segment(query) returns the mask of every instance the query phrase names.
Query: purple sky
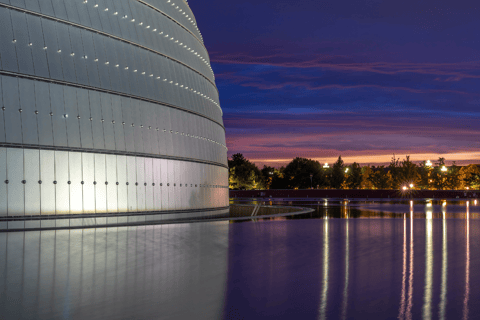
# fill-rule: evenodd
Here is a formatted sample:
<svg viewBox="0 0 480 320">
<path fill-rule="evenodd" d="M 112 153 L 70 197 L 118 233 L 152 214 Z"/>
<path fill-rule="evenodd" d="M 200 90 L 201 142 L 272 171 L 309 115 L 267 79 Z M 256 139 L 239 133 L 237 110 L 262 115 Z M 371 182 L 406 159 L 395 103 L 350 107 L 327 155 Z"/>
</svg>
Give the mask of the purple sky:
<svg viewBox="0 0 480 320">
<path fill-rule="evenodd" d="M 458 163 L 480 162 L 480 5 L 477 1 L 415 0 L 392 1 L 388 0 L 310 0 L 288 1 L 280 0 L 206 1 L 190 0 L 189 4 L 193 10 L 209 51 L 223 108 L 229 154 L 240 153 L 257 164 L 283 165 L 296 156 L 313 158 L 323 162 L 331 162 L 341 154 L 348 164 L 354 161 L 370 164 L 388 162 L 393 153 L 401 157 L 409 153 L 414 160 L 435 160 L 441 155 Z"/>
</svg>

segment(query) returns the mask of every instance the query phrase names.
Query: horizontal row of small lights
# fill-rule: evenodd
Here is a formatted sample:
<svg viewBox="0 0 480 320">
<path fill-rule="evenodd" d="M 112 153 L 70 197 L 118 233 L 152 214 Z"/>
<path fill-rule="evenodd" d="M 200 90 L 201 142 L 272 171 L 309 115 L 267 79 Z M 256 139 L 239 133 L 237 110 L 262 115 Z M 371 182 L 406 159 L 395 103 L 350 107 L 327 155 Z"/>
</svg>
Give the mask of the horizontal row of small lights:
<svg viewBox="0 0 480 320">
<path fill-rule="evenodd" d="M 190 187 L 197 187 L 218 188 L 228 188 L 228 186 L 199 184 L 201 185 L 195 184 L 190 184 Z M 183 184 L 179 184 L 180 187 L 185 186 L 183 187 L 188 187 L 187 183 Z M 4 181 L 5 185 L 10 183 L 9 179 Z M 21 181 L 22 185 L 27 183 L 26 179 Z M 141 183 L 135 182 L 134 186 L 138 186 L 142 184 Z M 43 182 L 42 180 L 38 180 L 38 184 L 42 184 Z M 52 184 L 58 184 L 58 181 L 54 180 Z M 85 183 L 84 181 L 80 181 L 80 184 L 84 185 Z M 97 181 L 93 181 L 93 185 L 97 185 Z M 67 180 L 67 184 L 72 184 L 72 182 Z M 105 181 L 105 185 L 107 185 L 110 183 L 107 181 Z M 117 182 L 115 183 L 117 186 L 121 183 Z M 126 181 L 126 185 L 130 185 L 130 183 Z M 166 186 L 170 186 L 170 183 L 166 183 Z M 173 187 L 177 186 L 176 182 L 175 184 L 174 182 Z M 147 183 L 143 183 L 144 186 L 147 186 Z M 157 185 L 154 183 L 152 183 L 152 187 L 153 186 Z M 163 186 L 163 183 L 160 183 L 159 186 Z"/>
<path fill-rule="evenodd" d="M 168 79 L 164 78 L 163 77 L 163 81 L 178 86 L 183 89 L 188 90 L 208 100 L 214 104 L 219 108 L 220 108 L 220 106 L 215 100 L 200 92 L 189 87 L 179 83 L 172 80 L 168 81 Z M 152 74 L 147 75 L 151 78 L 154 78 L 158 80 L 162 80 L 161 76 L 156 76 Z M 83 55 L 82 58 L 86 60 L 88 59 L 88 55 Z M 118 64 L 111 64 L 114 65 L 117 69 L 121 66 Z M 92 60 L 95 62 L 99 62 L 99 58 L 96 58 Z M 103 63 L 106 65 L 110 65 L 110 61 L 107 61 Z M 62 49 L 58 49 L 56 53 L 62 53 Z M 124 67 L 122 67 L 124 70 L 129 70 L 128 66 Z M 146 71 L 144 71 L 139 74 L 143 75 L 146 75 Z M 73 57 L 75 56 L 75 53 L 71 52 L 73 53 L 68 54 Z M 139 71 L 135 68 L 132 72 L 136 73 Z M 33 43 L 28 43 L 28 46 L 31 47 L 33 46 Z M 17 43 L 16 39 L 12 41 L 15 45 Z M 47 46 L 43 47 L 44 50 L 48 50 Z"/>
<path fill-rule="evenodd" d="M 182 9 L 175 5 L 175 3 L 170 0 L 167 0 L 167 3 L 170 3 L 172 7 L 174 7 L 176 9 L 185 16 L 188 20 L 195 28 L 198 32 L 203 42 L 203 37 L 201 33 L 193 19 L 186 14 Z"/>
<path fill-rule="evenodd" d="M 207 60 L 199 54 L 192 49 L 191 49 L 186 45 L 183 44 L 183 42 L 179 42 L 179 39 L 174 42 L 176 43 L 181 47 L 182 47 L 199 58 L 199 59 L 207 65 L 210 70 L 212 74 L 213 77 L 214 75 L 213 70 Z M 135 25 L 137 26 L 143 26 L 144 24 L 145 23 L 141 22 L 137 24 Z M 123 20 L 128 18 L 128 16 L 126 15 L 121 15 Z M 147 24 L 145 28 L 150 30 L 151 26 Z M 132 18 L 129 22 L 136 22 L 136 19 Z M 102 10 L 106 13 L 108 11 L 108 7 Z M 113 15 L 117 16 L 119 13 L 114 11 Z M 163 35 L 164 31 L 162 31 L 157 34 L 159 35 Z M 152 31 L 152 32 L 156 32 L 158 31 L 155 27 Z M 96 4 L 92 7 L 97 8 L 100 6 Z M 89 1 L 85 0 L 83 2 L 84 4 L 89 3 L 87 2 Z M 170 40 L 175 40 L 174 37 L 171 37 Z M 166 35 L 164 36 L 167 38 L 170 36 Z"/>
<path fill-rule="evenodd" d="M 211 139 L 194 135 L 187 133 L 181 132 L 180 135 L 188 137 L 195 138 L 211 142 L 219 145 L 226 149 L 227 149 L 226 146 L 218 142 Z M 169 132 L 173 134 L 175 131 L 175 135 L 180 133 L 178 131 L 170 130 Z M 70 116 L 67 113 L 61 116 L 66 119 Z M 38 115 L 39 114 L 39 110 L 35 110 L 33 114 Z M 6 111 L 6 107 L 2 107 L 1 109 L 2 111 Z M 48 115 L 52 116 L 55 114 L 51 111 Z M 93 121 L 93 117 L 89 117 L 88 119 L 89 121 Z M 18 109 L 19 112 L 22 113 L 24 109 Z M 77 115 L 77 119 L 81 119 L 81 115 Z M 131 127 L 135 127 L 135 123 L 131 123 Z M 100 118 L 100 122 L 105 122 L 105 120 Z M 146 127 L 150 130 L 153 129 L 151 126 Z M 111 123 L 114 124 L 116 123 L 115 120 L 112 120 Z M 155 128 L 156 131 L 160 131 L 159 127 Z M 122 121 L 122 125 L 126 125 L 126 123 Z M 144 125 L 140 125 L 140 128 L 144 128 Z M 167 130 L 163 128 L 163 132 L 167 132 Z"/>
</svg>

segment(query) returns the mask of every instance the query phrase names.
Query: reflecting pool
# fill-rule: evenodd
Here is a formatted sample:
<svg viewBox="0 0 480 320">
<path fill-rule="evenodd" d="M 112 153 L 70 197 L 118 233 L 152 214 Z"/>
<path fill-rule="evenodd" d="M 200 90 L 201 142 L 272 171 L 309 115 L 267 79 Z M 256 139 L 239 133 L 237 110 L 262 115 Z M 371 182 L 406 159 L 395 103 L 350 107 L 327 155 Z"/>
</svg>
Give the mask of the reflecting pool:
<svg viewBox="0 0 480 320">
<path fill-rule="evenodd" d="M 211 222 L 118 228 L 28 232 L 0 234 L 0 319 L 64 319 L 79 318 L 102 319 L 408 319 L 475 319 L 479 313 L 480 282 L 480 231 L 479 206 L 472 201 L 451 203 L 441 202 L 419 203 L 353 203 L 322 206 L 312 215 L 234 223 L 224 222 Z"/>
</svg>

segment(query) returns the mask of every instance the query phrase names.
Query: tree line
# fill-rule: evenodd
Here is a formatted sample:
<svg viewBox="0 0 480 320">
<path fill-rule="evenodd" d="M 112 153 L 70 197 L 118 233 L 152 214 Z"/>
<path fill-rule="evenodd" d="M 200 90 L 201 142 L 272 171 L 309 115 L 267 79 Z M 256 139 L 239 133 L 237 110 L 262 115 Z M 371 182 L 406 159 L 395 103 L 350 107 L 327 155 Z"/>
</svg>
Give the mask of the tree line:
<svg viewBox="0 0 480 320">
<path fill-rule="evenodd" d="M 466 166 L 458 166 L 454 163 L 450 166 L 445 166 L 445 158 L 439 158 L 436 163 L 422 162 L 418 164 L 411 161 L 409 156 L 402 160 L 393 156 L 389 166 L 361 166 L 355 162 L 350 165 L 346 165 L 340 156 L 336 162 L 330 167 L 323 166 L 316 160 L 297 157 L 285 166 L 278 169 L 270 166 L 265 166 L 261 169 L 238 153 L 228 160 L 229 170 L 229 183 L 230 189 L 244 190 L 263 189 L 395 189 L 409 188 L 427 190 L 480 190 L 480 167 L 474 164 Z"/>
</svg>

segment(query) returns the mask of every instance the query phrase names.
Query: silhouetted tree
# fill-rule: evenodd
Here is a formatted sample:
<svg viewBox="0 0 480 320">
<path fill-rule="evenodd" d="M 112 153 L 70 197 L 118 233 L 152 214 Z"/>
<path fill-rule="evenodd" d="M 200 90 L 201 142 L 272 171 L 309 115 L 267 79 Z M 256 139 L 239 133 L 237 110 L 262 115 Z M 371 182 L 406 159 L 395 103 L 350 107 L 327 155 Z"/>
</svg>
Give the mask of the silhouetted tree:
<svg viewBox="0 0 480 320">
<path fill-rule="evenodd" d="M 324 184 L 324 178 L 320 163 L 316 161 L 309 159 L 304 158 L 296 157 L 285 168 L 283 174 L 287 187 L 293 189 L 297 188 L 300 189 L 306 189 L 310 188 L 311 184 L 310 175 L 313 174 L 312 181 L 312 185 L 314 186 L 318 185 L 323 186 Z"/>
<path fill-rule="evenodd" d="M 230 189 L 235 189 L 248 190 L 260 188 L 265 187 L 261 185 L 262 179 L 261 173 L 259 169 L 252 163 L 249 160 L 245 159 L 243 155 L 239 153 L 232 155 L 232 160 L 228 160 L 229 170 L 229 185 Z"/>
<path fill-rule="evenodd" d="M 346 172 L 346 175 L 345 184 L 348 189 L 358 189 L 361 187 L 362 181 L 362 170 L 359 164 L 355 162 L 349 167 L 348 168 L 348 172 Z"/>
<path fill-rule="evenodd" d="M 335 189 L 337 189 L 341 188 L 345 178 L 344 165 L 344 163 L 340 155 L 338 159 L 335 163 L 332 168 L 332 171 L 330 179 L 330 186 Z"/>
<path fill-rule="evenodd" d="M 378 166 L 368 178 L 372 184 L 374 189 L 390 189 L 392 185 L 392 179 L 391 175 L 384 166 Z"/>
</svg>

